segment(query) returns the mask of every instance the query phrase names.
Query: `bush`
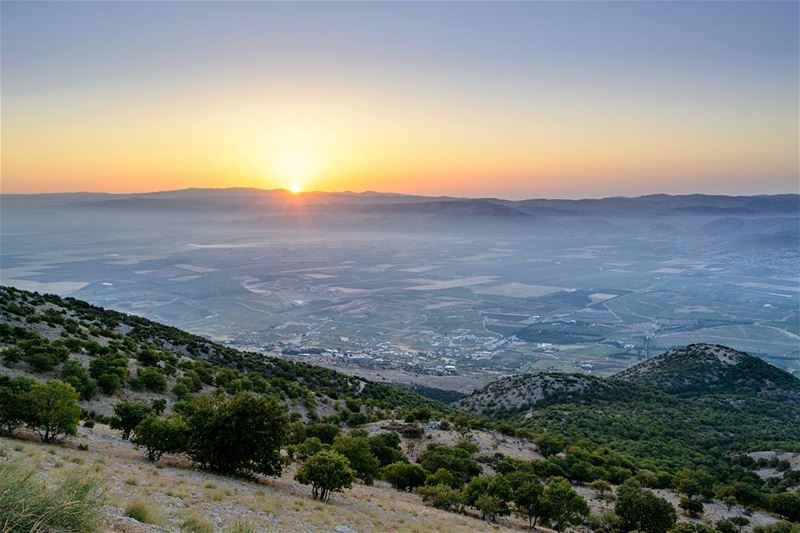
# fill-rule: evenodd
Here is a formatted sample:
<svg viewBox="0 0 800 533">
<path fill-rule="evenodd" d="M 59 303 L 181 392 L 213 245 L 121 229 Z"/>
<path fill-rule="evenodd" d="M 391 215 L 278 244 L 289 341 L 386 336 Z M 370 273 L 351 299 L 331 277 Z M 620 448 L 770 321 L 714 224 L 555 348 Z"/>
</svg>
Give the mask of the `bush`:
<svg viewBox="0 0 800 533">
<path fill-rule="evenodd" d="M 430 445 L 427 450 L 420 455 L 418 462 L 422 467 L 431 472 L 435 472 L 440 468 L 444 468 L 454 475 L 459 487 L 473 477 L 479 475 L 481 471 L 481 467 L 475 460 L 471 458 L 470 453 L 462 448 L 437 445 Z"/>
<path fill-rule="evenodd" d="M 347 458 L 333 450 L 319 452 L 313 456 L 299 468 L 295 478 L 298 482 L 312 486 L 312 495 L 314 499 L 318 499 L 324 502 L 330 498 L 331 492 L 338 491 L 352 486 L 355 472 L 351 469 Z"/>
<path fill-rule="evenodd" d="M 159 369 L 152 367 L 138 368 L 136 382 L 137 380 L 139 386 L 143 387 L 148 390 L 159 393 L 165 391 L 167 383 L 164 374 Z"/>
<path fill-rule="evenodd" d="M 62 368 L 62 380 L 72 385 L 79 394 L 82 400 L 90 400 L 97 394 L 98 386 L 95 380 L 91 378 L 89 371 L 78 361 L 74 360 L 70 360 L 65 362 Z"/>
<path fill-rule="evenodd" d="M 128 440 L 135 429 L 148 415 L 152 414 L 151 407 L 147 404 L 139 402 L 118 402 L 114 408 L 114 415 L 110 422 L 110 427 L 121 431 L 123 440 Z"/>
<path fill-rule="evenodd" d="M 395 462 L 385 467 L 382 472 L 383 479 L 390 483 L 394 489 L 400 490 L 411 491 L 425 483 L 427 473 L 421 466 L 404 462 Z"/>
<path fill-rule="evenodd" d="M 136 426 L 135 435 L 131 442 L 146 448 L 148 459 L 153 462 L 158 461 L 164 453 L 176 453 L 185 450 L 187 441 L 187 430 L 182 418 L 176 415 L 164 419 L 151 413 Z"/>
<path fill-rule="evenodd" d="M 43 442 L 48 443 L 59 438 L 64 435 L 72 435 L 76 433 L 81 411 L 78 401 L 78 394 L 72 386 L 59 380 L 52 380 L 43 384 L 37 383 L 32 385 L 25 397 L 27 401 L 26 423 L 38 433 Z"/>
<path fill-rule="evenodd" d="M 0 522 L 3 526 L 3 531 L 14 532 L 43 531 L 66 531 L 78 533 L 92 533 L 103 529 L 105 497 L 105 491 L 97 479 L 82 472 L 71 472 L 55 490 L 51 490 L 39 481 L 36 471 L 32 469 L 26 469 L 15 463 L 0 463 Z"/>
<path fill-rule="evenodd" d="M 283 466 L 280 450 L 286 436 L 288 421 L 285 406 L 272 397 L 267 398 L 251 392 L 242 392 L 229 399 L 219 396 L 200 396 L 187 403 L 183 410 L 185 415 L 189 438 L 187 452 L 191 458 L 199 463 L 202 467 L 224 473 L 279 475 Z"/>
<path fill-rule="evenodd" d="M 423 501 L 430 503 L 434 507 L 445 510 L 451 510 L 459 504 L 460 500 L 460 496 L 459 491 L 443 484 L 430 485 L 419 488 L 417 492 L 422 497 Z"/>
</svg>

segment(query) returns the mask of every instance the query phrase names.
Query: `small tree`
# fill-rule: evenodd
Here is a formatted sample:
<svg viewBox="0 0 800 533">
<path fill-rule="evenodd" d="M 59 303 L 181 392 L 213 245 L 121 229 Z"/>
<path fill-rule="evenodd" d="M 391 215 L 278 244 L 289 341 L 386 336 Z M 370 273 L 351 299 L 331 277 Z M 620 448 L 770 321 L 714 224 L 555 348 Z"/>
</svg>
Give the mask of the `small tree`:
<svg viewBox="0 0 800 533">
<path fill-rule="evenodd" d="M 797 493 L 783 492 L 774 496 L 770 503 L 771 510 L 793 522 L 800 522 L 800 497 Z"/>
<path fill-rule="evenodd" d="M 37 432 L 43 442 L 48 443 L 59 438 L 63 435 L 72 435 L 76 433 L 81 411 L 78 401 L 78 394 L 72 386 L 59 380 L 52 380 L 43 384 L 39 383 L 32 385 L 26 396 L 28 402 L 26 420 L 27 424 Z"/>
<path fill-rule="evenodd" d="M 341 435 L 334 440 L 333 449 L 347 458 L 351 466 L 361 480 L 367 485 L 371 485 L 378 474 L 380 470 L 380 463 L 377 458 L 373 455 L 371 446 L 367 438 L 362 436 L 353 436 Z"/>
<path fill-rule="evenodd" d="M 651 492 L 632 484 L 623 484 L 618 491 L 615 512 L 620 519 L 625 531 L 638 530 L 648 533 L 665 533 L 675 525 L 677 517 L 674 507 L 667 501 Z"/>
<path fill-rule="evenodd" d="M 679 507 L 683 510 L 686 515 L 690 517 L 695 517 L 699 516 L 703 513 L 704 507 L 702 502 L 698 500 L 691 498 L 686 497 L 682 497 L 679 503 Z"/>
<path fill-rule="evenodd" d="M 151 401 L 151 409 L 155 414 L 159 416 L 163 414 L 167 406 L 167 401 L 164 399 L 157 399 Z"/>
<path fill-rule="evenodd" d="M 152 413 L 151 407 L 145 403 L 135 402 L 118 402 L 114 408 L 114 415 L 110 422 L 110 428 L 122 431 L 122 440 L 128 440 L 139 423 Z"/>
<path fill-rule="evenodd" d="M 305 460 L 323 450 L 329 448 L 329 446 L 321 442 L 319 438 L 315 437 L 310 437 L 302 441 L 304 442 L 297 446 L 297 452 L 298 456 L 301 460 Z"/>
<path fill-rule="evenodd" d="M 513 492 L 513 502 L 516 508 L 516 512 L 527 519 L 530 528 L 534 528 L 539 518 L 545 515 L 545 511 L 542 500 L 543 492 L 543 486 L 535 476 L 528 474 L 508 475 L 512 486 Z"/>
<path fill-rule="evenodd" d="M 331 492 L 340 491 L 345 488 L 350 488 L 354 481 L 354 472 L 350 467 L 349 462 L 346 457 L 333 450 L 325 450 L 317 453 L 310 458 L 299 468 L 295 478 L 300 483 L 312 486 L 312 498 L 325 502 L 329 500 Z"/>
<path fill-rule="evenodd" d="M 62 371 L 62 380 L 73 386 L 83 400 L 88 400 L 94 397 L 97 393 L 98 386 L 95 380 L 91 378 L 88 370 L 77 360 L 68 360 L 63 364 Z"/>
<path fill-rule="evenodd" d="M 589 513 L 589 509 L 584 499 L 575 491 L 567 480 L 562 477 L 555 477 L 547 480 L 544 486 L 542 498 L 544 508 L 548 517 L 552 521 L 556 531 L 562 531 L 565 526 L 579 524 Z"/>
<path fill-rule="evenodd" d="M 610 483 L 601 479 L 599 479 L 594 481 L 590 484 L 590 488 L 595 492 L 599 499 L 604 500 L 607 493 L 610 493 L 612 488 Z"/>
<path fill-rule="evenodd" d="M 13 435 L 13 431 L 26 422 L 28 415 L 27 395 L 31 388 L 36 382 L 30 378 L 19 377 L 12 380 L 4 376 L 0 376 L 0 425 L 8 435 Z"/>
<path fill-rule="evenodd" d="M 502 514 L 507 507 L 502 500 L 485 492 L 477 500 L 476 507 L 482 514 L 482 518 L 492 522 L 494 522 L 497 515 Z"/>
<path fill-rule="evenodd" d="M 382 474 L 384 479 L 391 484 L 393 488 L 400 490 L 411 491 L 425 483 L 427 473 L 421 466 L 403 462 L 396 462 L 384 467 Z"/>
<path fill-rule="evenodd" d="M 164 418 L 151 414 L 144 418 L 136 427 L 132 442 L 146 448 L 148 459 L 153 462 L 158 461 L 164 453 L 175 453 L 183 451 L 186 445 L 187 437 L 186 427 L 181 417 L 175 415 Z"/>
</svg>

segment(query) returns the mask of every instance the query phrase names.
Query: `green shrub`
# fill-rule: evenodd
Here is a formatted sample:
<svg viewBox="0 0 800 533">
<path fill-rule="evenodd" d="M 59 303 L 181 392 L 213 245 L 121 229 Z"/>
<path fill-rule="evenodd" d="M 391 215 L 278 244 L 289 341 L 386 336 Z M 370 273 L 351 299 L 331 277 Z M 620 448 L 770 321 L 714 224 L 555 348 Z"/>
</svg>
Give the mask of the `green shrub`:
<svg viewBox="0 0 800 533">
<path fill-rule="evenodd" d="M 118 402 L 114 407 L 114 416 L 110 422 L 110 428 L 121 430 L 123 440 L 128 440 L 138 424 L 152 413 L 151 407 L 147 404 L 139 402 Z"/>
<path fill-rule="evenodd" d="M 185 450 L 188 439 L 188 433 L 183 419 L 176 415 L 164 418 L 152 414 L 143 419 L 135 428 L 135 435 L 132 439 L 132 443 L 146 447 L 148 459 L 154 462 L 159 460 L 164 453 L 177 453 Z"/>
<path fill-rule="evenodd" d="M 11 533 L 35 531 L 66 531 L 80 533 L 91 533 L 103 529 L 104 515 L 103 508 L 106 501 L 105 491 L 97 479 L 82 472 L 71 472 L 56 489 L 51 490 L 39 481 L 35 470 L 25 468 L 15 463 L 0 463 L 0 523 L 3 531 Z"/>
</svg>

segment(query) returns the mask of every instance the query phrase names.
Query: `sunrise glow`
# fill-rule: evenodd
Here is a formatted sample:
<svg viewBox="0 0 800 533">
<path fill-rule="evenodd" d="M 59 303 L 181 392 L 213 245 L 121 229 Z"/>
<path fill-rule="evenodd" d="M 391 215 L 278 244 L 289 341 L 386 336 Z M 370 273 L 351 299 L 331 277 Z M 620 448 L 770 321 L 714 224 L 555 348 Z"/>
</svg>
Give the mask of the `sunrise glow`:
<svg viewBox="0 0 800 533">
<path fill-rule="evenodd" d="M 668 9 L 660 3 L 509 3 L 320 5 L 253 3 L 230 9 L 225 4 L 113 3 L 9 3 L 3 7 L 3 192 L 101 191 L 130 192 L 200 187 L 249 187 L 394 192 L 508 197 L 633 195 L 660 192 L 783 192 L 795 189 L 798 176 L 797 3 L 683 3 Z"/>
</svg>

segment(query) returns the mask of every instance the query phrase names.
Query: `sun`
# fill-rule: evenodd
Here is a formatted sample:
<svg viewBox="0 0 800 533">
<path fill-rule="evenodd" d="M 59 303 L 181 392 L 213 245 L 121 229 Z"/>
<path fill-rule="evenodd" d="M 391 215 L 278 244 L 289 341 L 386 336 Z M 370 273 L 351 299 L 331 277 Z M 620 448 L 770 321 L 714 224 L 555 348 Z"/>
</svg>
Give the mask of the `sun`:
<svg viewBox="0 0 800 533">
<path fill-rule="evenodd" d="M 312 154 L 307 151 L 296 149 L 277 153 L 272 159 L 271 164 L 271 172 L 274 182 L 281 184 L 292 193 L 297 194 L 303 191 L 303 185 L 313 180 L 319 174 L 319 164 Z"/>
</svg>

